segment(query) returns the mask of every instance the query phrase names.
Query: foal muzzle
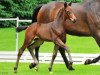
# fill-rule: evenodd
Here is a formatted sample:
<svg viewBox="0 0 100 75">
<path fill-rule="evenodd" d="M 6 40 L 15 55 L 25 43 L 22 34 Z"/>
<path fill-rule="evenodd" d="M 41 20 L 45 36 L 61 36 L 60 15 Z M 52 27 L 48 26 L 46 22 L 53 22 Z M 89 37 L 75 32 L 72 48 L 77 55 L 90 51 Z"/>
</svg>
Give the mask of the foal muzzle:
<svg viewBox="0 0 100 75">
<path fill-rule="evenodd" d="M 70 18 L 70 19 L 74 24 L 76 21 L 76 19 Z"/>
</svg>

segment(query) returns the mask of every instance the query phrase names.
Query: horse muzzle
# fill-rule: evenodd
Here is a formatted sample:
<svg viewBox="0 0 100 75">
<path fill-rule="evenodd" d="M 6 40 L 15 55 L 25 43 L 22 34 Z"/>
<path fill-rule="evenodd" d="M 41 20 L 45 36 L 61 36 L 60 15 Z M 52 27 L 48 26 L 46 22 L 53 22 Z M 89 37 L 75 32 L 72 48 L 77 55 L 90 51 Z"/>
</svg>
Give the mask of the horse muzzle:
<svg viewBox="0 0 100 75">
<path fill-rule="evenodd" d="M 70 20 L 74 23 L 76 22 L 76 19 L 71 18 Z"/>
</svg>

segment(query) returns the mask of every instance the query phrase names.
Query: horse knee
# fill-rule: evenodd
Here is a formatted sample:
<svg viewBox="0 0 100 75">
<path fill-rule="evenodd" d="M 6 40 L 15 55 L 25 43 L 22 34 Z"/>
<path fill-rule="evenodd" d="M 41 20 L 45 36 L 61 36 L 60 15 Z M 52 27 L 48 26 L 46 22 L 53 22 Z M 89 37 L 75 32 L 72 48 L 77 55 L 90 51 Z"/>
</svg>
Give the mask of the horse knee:
<svg viewBox="0 0 100 75">
<path fill-rule="evenodd" d="M 57 55 L 57 53 L 54 53 L 53 55 L 54 59 Z"/>
<path fill-rule="evenodd" d="M 65 47 L 67 48 L 65 49 L 67 53 L 70 53 L 70 51 L 69 47 Z"/>
<path fill-rule="evenodd" d="M 24 50 L 22 50 L 20 49 L 18 53 L 19 58 L 22 54 Z"/>
<path fill-rule="evenodd" d="M 33 48 L 30 46 L 27 47 L 29 51 L 30 50 Z"/>
</svg>

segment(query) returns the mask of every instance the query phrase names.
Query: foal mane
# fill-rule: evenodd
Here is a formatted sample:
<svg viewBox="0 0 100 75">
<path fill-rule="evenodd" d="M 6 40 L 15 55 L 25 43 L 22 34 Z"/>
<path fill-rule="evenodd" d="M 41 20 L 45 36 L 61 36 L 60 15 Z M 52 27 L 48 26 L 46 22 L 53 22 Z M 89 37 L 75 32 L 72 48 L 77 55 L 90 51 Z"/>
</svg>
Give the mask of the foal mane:
<svg viewBox="0 0 100 75">
<path fill-rule="evenodd" d="M 59 10 L 55 19 L 57 19 L 63 15 L 64 7 L 63 7 L 60 9 Z"/>
</svg>

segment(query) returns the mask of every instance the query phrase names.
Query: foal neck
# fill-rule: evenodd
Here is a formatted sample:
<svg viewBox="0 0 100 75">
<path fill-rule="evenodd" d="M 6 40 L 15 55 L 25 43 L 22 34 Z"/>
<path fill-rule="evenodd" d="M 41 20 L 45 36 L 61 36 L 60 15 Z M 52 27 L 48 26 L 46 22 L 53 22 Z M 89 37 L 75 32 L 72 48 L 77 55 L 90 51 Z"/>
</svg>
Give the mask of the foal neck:
<svg viewBox="0 0 100 75">
<path fill-rule="evenodd" d="M 65 21 L 64 10 L 63 8 L 61 9 L 60 9 L 55 20 L 55 21 L 57 24 L 58 25 L 62 25 L 63 26 L 66 20 Z"/>
</svg>

